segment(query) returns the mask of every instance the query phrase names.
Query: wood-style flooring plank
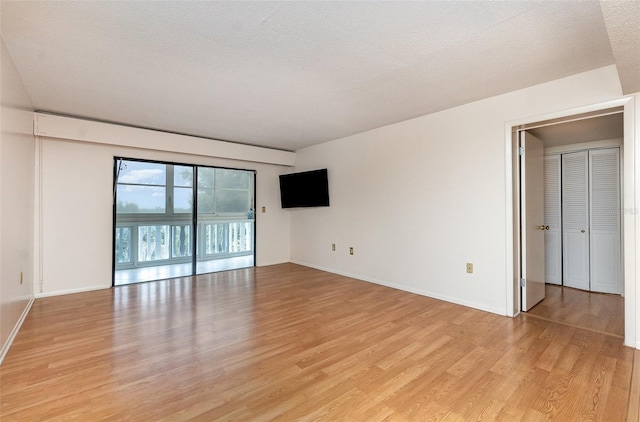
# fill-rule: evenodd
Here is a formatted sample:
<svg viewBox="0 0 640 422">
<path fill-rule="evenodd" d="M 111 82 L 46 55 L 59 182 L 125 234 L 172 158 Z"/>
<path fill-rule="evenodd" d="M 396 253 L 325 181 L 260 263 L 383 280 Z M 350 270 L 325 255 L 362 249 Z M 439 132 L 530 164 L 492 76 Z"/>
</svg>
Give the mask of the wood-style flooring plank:
<svg viewBox="0 0 640 422">
<path fill-rule="evenodd" d="M 622 296 L 618 295 L 590 292 L 572 288 L 548 284 L 545 287 L 545 299 L 526 313 L 528 315 L 577 327 L 610 334 L 623 338 L 624 334 L 624 300 Z"/>
<path fill-rule="evenodd" d="M 622 345 L 618 325 L 621 319 L 607 315 L 612 308 L 603 303 L 591 303 L 584 315 L 576 316 L 566 309 L 553 309 L 553 305 L 586 307 L 583 299 L 575 299 L 573 293 L 550 295 L 540 315 L 523 315 L 513 319 L 292 264 L 285 264 L 134 285 L 36 300 L 0 370 L 0 417 L 1 421 L 64 420 L 97 421 L 215 421 L 219 420 L 276 421 L 309 420 L 378 421 L 559 420 L 638 420 L 640 401 L 640 357 Z"/>
<path fill-rule="evenodd" d="M 629 395 L 628 412 L 627 421 L 632 422 L 636 422 L 640 421 L 640 350 L 635 350 L 634 355 L 632 369 L 632 377 Z"/>
</svg>

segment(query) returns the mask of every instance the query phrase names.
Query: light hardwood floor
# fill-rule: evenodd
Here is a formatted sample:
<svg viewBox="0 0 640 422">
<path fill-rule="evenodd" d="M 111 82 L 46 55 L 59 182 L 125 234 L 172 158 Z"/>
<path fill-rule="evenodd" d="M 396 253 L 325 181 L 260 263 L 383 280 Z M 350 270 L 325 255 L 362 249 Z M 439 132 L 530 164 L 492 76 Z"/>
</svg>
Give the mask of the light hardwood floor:
<svg viewBox="0 0 640 422">
<path fill-rule="evenodd" d="M 154 281 L 189 276 L 192 274 L 192 263 L 181 264 L 161 265 L 131 269 L 118 270 L 115 272 L 114 283 L 116 286 L 149 281 Z M 254 255 L 243 256 L 203 261 L 197 262 L 196 274 L 201 274 L 253 267 L 254 263 Z"/>
<path fill-rule="evenodd" d="M 610 334 L 624 338 L 624 298 L 619 295 L 596 293 L 560 286 L 547 284 L 545 288 L 545 299 L 528 311 L 527 315 L 543 318 L 548 320 Z"/>
<path fill-rule="evenodd" d="M 620 337 L 532 317 L 508 318 L 291 264 L 245 269 L 190 278 L 117 287 L 112 289 L 37 300 L 0 369 L 1 395 L 0 420 L 77 420 L 206 421 L 229 420 L 264 421 L 328 420 L 361 421 L 577 420 L 624 421 L 629 413 L 637 419 L 638 374 L 632 382 L 634 351 L 623 346 Z"/>
</svg>

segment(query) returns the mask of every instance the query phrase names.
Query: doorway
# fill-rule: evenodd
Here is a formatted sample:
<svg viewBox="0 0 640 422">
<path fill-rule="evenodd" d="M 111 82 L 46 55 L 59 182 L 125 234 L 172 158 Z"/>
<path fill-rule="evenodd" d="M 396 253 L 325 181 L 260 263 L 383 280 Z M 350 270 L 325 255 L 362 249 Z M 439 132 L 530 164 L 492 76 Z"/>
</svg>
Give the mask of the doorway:
<svg viewBox="0 0 640 422">
<path fill-rule="evenodd" d="M 114 211 L 113 285 L 119 285 L 194 275 L 253 266 L 255 261 L 255 230 L 254 207 L 255 171 L 122 158 L 116 157 L 114 161 Z"/>
<path fill-rule="evenodd" d="M 625 302 L 631 302 L 633 298 L 578 291 L 569 291 L 568 287 L 547 285 L 541 299 L 543 303 L 536 308 L 532 304 L 527 305 L 526 268 L 526 257 L 527 252 L 526 235 L 522 236 L 522 227 L 535 224 L 542 233 L 548 225 L 546 221 L 527 222 L 526 217 L 522 215 L 524 205 L 520 198 L 526 195 L 526 186 L 520 187 L 520 133 L 528 133 L 541 138 L 545 146 L 545 151 L 557 152 L 594 147 L 600 148 L 614 146 L 624 149 L 625 141 L 631 142 L 630 130 L 626 128 L 626 137 L 623 121 L 625 110 L 626 100 L 609 103 L 609 107 L 592 107 L 586 112 L 556 117 L 544 120 L 532 120 L 507 126 L 511 134 L 510 141 L 512 190 L 513 270 L 514 279 L 513 290 L 513 301 L 514 317 L 521 311 L 529 311 L 529 315 L 535 315 L 551 320 L 555 319 L 559 322 L 603 332 L 608 332 L 620 336 L 624 333 L 628 333 L 635 322 L 628 321 L 626 329 L 619 328 L 624 325 L 626 307 Z M 613 134 L 606 132 L 604 121 L 617 120 Z M 572 306 L 577 306 L 580 312 L 571 312 Z M 621 255 L 633 251 L 621 249 Z M 630 336 L 626 335 L 624 341 L 633 341 Z M 613 211 L 622 214 L 621 207 Z M 597 306 L 602 311 L 599 316 L 596 310 Z M 620 183 L 628 190 L 629 184 Z M 579 126 L 584 127 L 581 134 Z"/>
</svg>

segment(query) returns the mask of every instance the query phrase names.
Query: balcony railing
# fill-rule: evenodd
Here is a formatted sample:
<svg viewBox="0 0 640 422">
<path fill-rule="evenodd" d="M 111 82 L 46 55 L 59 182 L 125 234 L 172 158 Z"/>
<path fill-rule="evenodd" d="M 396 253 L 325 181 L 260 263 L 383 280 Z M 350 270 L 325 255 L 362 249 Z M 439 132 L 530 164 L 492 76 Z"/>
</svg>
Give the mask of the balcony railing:
<svg viewBox="0 0 640 422">
<path fill-rule="evenodd" d="M 132 268 L 146 266 L 190 262 L 192 255 L 192 225 L 184 222 L 155 222 L 151 224 L 147 222 L 120 222 L 116 224 L 115 239 L 115 249 L 116 269 Z M 197 261 L 201 261 L 253 254 L 253 220 L 205 220 L 198 223 Z"/>
</svg>

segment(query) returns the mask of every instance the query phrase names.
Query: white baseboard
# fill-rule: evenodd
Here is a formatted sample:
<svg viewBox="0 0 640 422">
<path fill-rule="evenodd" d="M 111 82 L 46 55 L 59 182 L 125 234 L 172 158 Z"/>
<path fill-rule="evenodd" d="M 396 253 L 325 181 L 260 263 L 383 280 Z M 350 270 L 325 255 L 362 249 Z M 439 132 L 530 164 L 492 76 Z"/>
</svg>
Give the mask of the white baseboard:
<svg viewBox="0 0 640 422">
<path fill-rule="evenodd" d="M 290 261 L 278 261 L 276 262 L 262 262 L 256 263 L 255 267 L 264 267 L 276 265 L 285 264 L 289 262 Z"/>
<path fill-rule="evenodd" d="M 63 295 L 78 293 L 100 290 L 108 289 L 112 287 L 111 284 L 107 286 L 95 286 L 83 288 L 58 291 L 51 292 L 37 293 L 35 294 L 35 298 L 42 298 Z"/>
<path fill-rule="evenodd" d="M 507 316 L 504 310 L 485 306 L 485 305 L 474 302 L 468 301 L 453 297 L 443 295 L 425 290 L 412 288 L 410 287 L 376 279 L 323 267 L 299 261 L 292 261 L 292 263 L 305 266 L 359 280 L 369 282 L 380 285 L 432 298 L 491 313 L 503 316 Z"/>
<path fill-rule="evenodd" d="M 13 342 L 29 312 L 33 303 L 35 299 L 33 296 L 27 303 L 20 317 L 16 323 L 5 343 L 2 346 L 0 350 L 0 365 L 1 365 Z"/>
</svg>

